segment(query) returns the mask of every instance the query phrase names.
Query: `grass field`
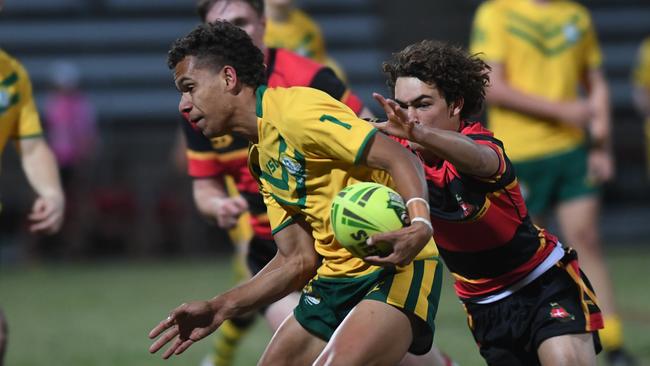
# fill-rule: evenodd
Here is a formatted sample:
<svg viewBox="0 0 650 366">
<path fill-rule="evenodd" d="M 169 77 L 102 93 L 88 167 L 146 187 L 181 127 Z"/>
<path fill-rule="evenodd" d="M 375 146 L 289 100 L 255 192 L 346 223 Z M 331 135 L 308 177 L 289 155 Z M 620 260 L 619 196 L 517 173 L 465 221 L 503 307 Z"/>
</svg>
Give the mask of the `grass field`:
<svg viewBox="0 0 650 366">
<path fill-rule="evenodd" d="M 178 358 L 164 362 L 156 355 L 151 355 L 146 351 L 150 343 L 147 332 L 174 307 L 185 300 L 208 298 L 229 286 L 231 279 L 229 262 L 214 259 L 142 263 L 63 264 L 0 268 L 0 302 L 10 322 L 10 340 L 6 366 L 78 366 L 197 365 L 210 347 L 209 341 L 200 342 Z M 609 251 L 610 264 L 614 272 L 628 347 L 639 357 L 642 365 L 650 365 L 650 285 L 650 247 L 628 247 Z M 436 343 L 464 366 L 483 364 L 465 324 L 464 314 L 454 295 L 447 275 L 437 319 Z M 237 366 L 254 366 L 270 335 L 261 320 L 246 340 L 238 355 Z"/>
</svg>

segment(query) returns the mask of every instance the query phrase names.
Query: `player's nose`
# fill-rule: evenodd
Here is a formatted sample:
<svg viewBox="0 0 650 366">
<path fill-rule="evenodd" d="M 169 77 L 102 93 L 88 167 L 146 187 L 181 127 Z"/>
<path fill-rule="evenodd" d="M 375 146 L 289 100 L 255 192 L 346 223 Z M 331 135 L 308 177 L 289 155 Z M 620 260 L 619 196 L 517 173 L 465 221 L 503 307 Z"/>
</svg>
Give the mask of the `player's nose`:
<svg viewBox="0 0 650 366">
<path fill-rule="evenodd" d="M 186 114 L 190 112 L 192 108 L 192 104 L 189 99 L 188 93 L 183 93 L 180 99 L 178 108 L 180 113 L 182 114 Z"/>
</svg>

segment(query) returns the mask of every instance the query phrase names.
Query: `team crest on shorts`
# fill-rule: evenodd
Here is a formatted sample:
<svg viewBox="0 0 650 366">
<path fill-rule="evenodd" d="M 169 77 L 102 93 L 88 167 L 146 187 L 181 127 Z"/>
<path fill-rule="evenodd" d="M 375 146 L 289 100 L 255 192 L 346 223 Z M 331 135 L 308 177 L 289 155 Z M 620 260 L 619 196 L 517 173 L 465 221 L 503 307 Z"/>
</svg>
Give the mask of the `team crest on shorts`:
<svg viewBox="0 0 650 366">
<path fill-rule="evenodd" d="M 549 314 L 551 318 L 559 320 L 561 322 L 565 322 L 575 320 L 575 316 L 566 311 L 562 306 L 556 303 L 550 303 L 551 307 L 551 309 Z"/>
</svg>

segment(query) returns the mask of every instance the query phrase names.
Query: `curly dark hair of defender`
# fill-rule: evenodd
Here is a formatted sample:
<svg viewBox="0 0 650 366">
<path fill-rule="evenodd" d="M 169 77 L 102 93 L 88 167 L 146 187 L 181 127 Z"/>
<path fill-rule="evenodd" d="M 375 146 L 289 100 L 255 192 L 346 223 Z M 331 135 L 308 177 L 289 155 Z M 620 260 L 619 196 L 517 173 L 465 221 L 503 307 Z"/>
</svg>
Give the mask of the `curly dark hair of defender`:
<svg viewBox="0 0 650 366">
<path fill-rule="evenodd" d="M 211 8 L 217 3 L 221 1 L 226 2 L 234 2 L 238 1 L 243 2 L 251 6 L 260 17 L 264 16 L 264 0 L 199 0 L 197 3 L 197 12 L 202 22 L 206 22 L 207 15 Z"/>
<path fill-rule="evenodd" d="M 484 104 L 485 96 L 485 90 L 489 83 L 489 75 L 490 67 L 475 55 L 468 55 L 462 48 L 435 41 L 425 40 L 408 46 L 401 51 L 394 54 L 391 61 L 383 63 L 383 71 L 388 76 L 387 84 L 393 92 L 397 78 L 402 77 L 414 77 L 437 88 L 446 101 L 448 105 L 462 98 L 464 102 L 460 117 L 465 119 L 481 112 Z"/>
<path fill-rule="evenodd" d="M 226 65 L 232 66 L 236 70 L 238 78 L 244 84 L 256 88 L 260 85 L 265 83 L 265 69 L 262 51 L 255 46 L 249 36 L 241 29 L 225 21 L 217 21 L 210 24 L 203 24 L 198 26 L 187 35 L 176 40 L 168 53 L 168 67 L 173 70 L 185 57 L 192 56 L 197 58 L 199 62 L 214 67 L 214 71 L 219 71 Z"/>
</svg>

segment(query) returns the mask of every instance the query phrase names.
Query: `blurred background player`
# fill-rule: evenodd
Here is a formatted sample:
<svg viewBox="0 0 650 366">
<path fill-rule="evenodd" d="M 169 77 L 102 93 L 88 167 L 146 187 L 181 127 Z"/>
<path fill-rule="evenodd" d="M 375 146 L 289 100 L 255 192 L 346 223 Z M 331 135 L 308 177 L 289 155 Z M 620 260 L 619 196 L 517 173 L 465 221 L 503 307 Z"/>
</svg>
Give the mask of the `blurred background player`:
<svg viewBox="0 0 650 366">
<path fill-rule="evenodd" d="M 65 205 L 64 198 L 55 157 L 44 139 L 38 114 L 33 98 L 29 76 L 21 64 L 2 50 L 0 50 L 0 156 L 9 139 L 13 139 L 20 156 L 21 165 L 30 185 L 36 193 L 36 198 L 32 206 L 32 210 L 28 217 L 30 222 L 29 231 L 35 234 L 53 234 L 59 230 L 63 222 Z M 0 365 L 2 365 L 7 341 L 7 324 L 0 308 Z M 0 11 L 4 2 L 0 0 Z"/>
<path fill-rule="evenodd" d="M 297 7 L 296 8 L 294 0 L 265 0 L 267 18 L 266 31 L 264 37 L 264 43 L 269 47 L 283 48 L 291 50 L 301 55 L 312 59 L 331 68 L 342 80 L 347 80 L 344 70 L 340 67 L 336 61 L 327 55 L 325 41 L 319 26 L 309 15 Z"/>
<path fill-rule="evenodd" d="M 196 205 L 203 216 L 220 227 L 228 230 L 236 251 L 235 266 L 241 280 L 251 276 L 246 267 L 253 274 L 260 270 L 275 254 L 276 250 L 263 201 L 257 187 L 257 183 L 250 175 L 247 163 L 248 141 L 241 136 L 231 135 L 208 139 L 183 120 L 182 127 L 187 144 L 188 172 L 193 178 L 193 194 Z M 198 13 L 204 23 L 220 19 L 228 21 L 246 31 L 256 46 L 264 52 L 269 86 L 308 86 L 322 90 L 347 104 L 354 112 L 366 117 L 372 116 L 358 97 L 350 92 L 331 70 L 312 60 L 282 48 L 267 48 L 263 42 L 266 20 L 264 14 L 264 4 L 262 0 L 200 0 L 197 6 Z M 244 333 L 251 326 L 255 314 L 227 322 L 216 332 L 212 356 L 207 358 L 204 363 L 219 366 L 231 364 L 235 349 Z M 296 305 L 297 299 L 296 293 L 293 299 L 282 300 L 263 310 L 273 332 Z"/>
<path fill-rule="evenodd" d="M 508 148 L 508 155 L 515 167 L 529 211 L 536 223 L 542 223 L 543 215 L 554 209 L 564 241 L 574 246 L 580 254 L 581 266 L 593 282 L 605 319 L 605 328 L 599 333 L 611 365 L 629 365 L 632 361 L 622 347 L 622 325 L 616 309 L 611 281 L 603 256 L 599 235 L 599 185 L 613 177 L 614 167 L 611 142 L 609 90 L 601 67 L 602 57 L 590 14 L 586 8 L 571 1 L 521 0 L 491 0 L 483 3 L 476 12 L 471 42 L 471 52 L 481 54 L 492 68 L 491 83 L 487 93 L 489 127 Z M 579 94 L 581 86 L 585 93 L 584 97 Z"/>
<path fill-rule="evenodd" d="M 644 129 L 646 148 L 646 166 L 648 179 L 650 179 L 650 37 L 647 37 L 639 47 L 637 63 L 633 75 L 634 91 L 633 93 L 635 105 L 640 114 L 645 118 L 644 125 Z"/>
</svg>

